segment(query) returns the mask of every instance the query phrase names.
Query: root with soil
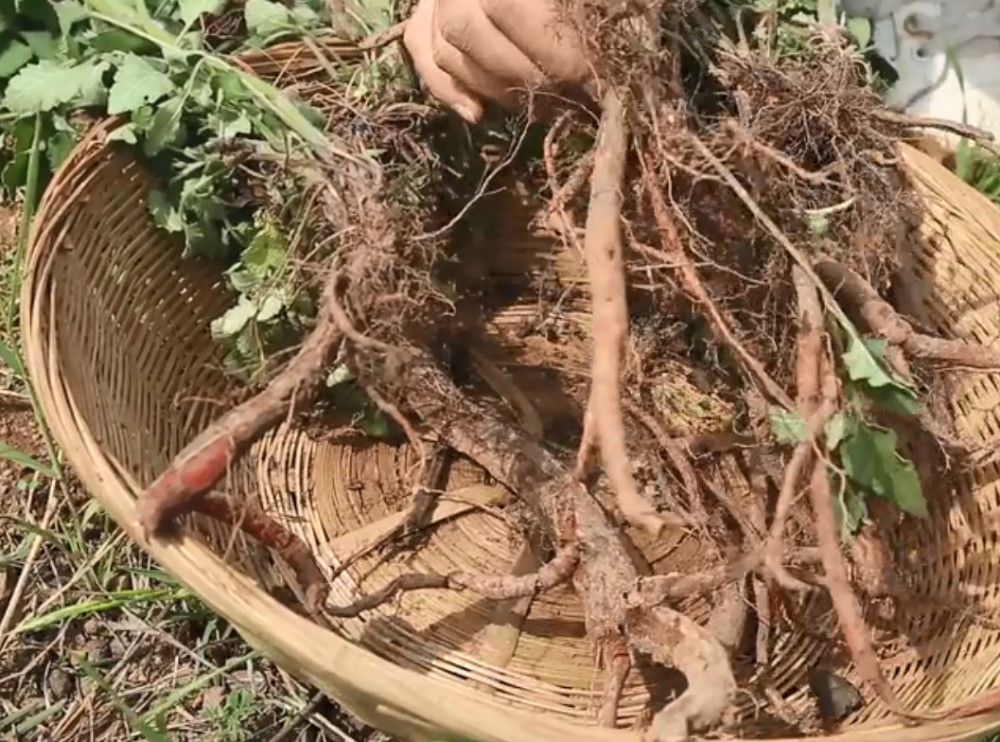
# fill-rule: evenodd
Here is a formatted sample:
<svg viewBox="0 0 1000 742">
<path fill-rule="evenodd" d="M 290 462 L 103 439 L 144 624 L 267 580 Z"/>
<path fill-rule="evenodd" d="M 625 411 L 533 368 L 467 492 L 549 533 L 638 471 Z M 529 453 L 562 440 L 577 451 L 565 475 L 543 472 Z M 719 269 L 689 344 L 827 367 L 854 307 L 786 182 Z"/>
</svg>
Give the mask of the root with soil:
<svg viewBox="0 0 1000 742">
<path fill-rule="evenodd" d="M 645 733 L 648 742 L 676 742 L 720 727 L 738 696 L 734 658 L 753 623 L 755 670 L 767 702 L 783 715 L 784 700 L 767 682 L 774 607 L 804 594 L 827 591 L 856 671 L 892 712 L 912 722 L 932 718 L 903 708 L 883 673 L 845 564 L 829 476 L 841 469 L 828 447 L 828 424 L 846 408 L 830 325 L 862 329 L 892 345 L 901 359 L 996 369 L 1000 355 L 979 346 L 918 334 L 877 292 L 895 267 L 890 234 L 913 217 L 901 187 L 880 163 L 891 156 L 898 120 L 877 117 L 878 102 L 850 82 L 853 66 L 841 49 L 821 45 L 814 60 L 831 74 L 817 74 L 805 65 L 722 55 L 716 74 L 742 118 L 736 126 L 728 110 L 707 119 L 690 114 L 671 92 L 684 88 L 670 63 L 648 52 L 649 39 L 628 24 L 609 21 L 595 26 L 614 41 L 600 57 L 602 118 L 594 147 L 563 169 L 556 138 L 572 136 L 570 118 L 560 119 L 543 144 L 545 183 L 551 196 L 538 221 L 555 225 L 570 246 L 582 245 L 591 320 L 590 389 L 581 396 L 583 430 L 574 467 L 505 414 L 498 404 L 476 399 L 440 361 L 439 329 L 426 305 L 454 308 L 441 286 L 434 241 L 395 225 L 387 181 L 330 187 L 328 232 L 340 234 L 336 256 L 323 267 L 324 285 L 317 323 L 293 360 L 262 392 L 219 418 L 192 441 L 142 494 L 136 507 L 140 525 L 153 538 L 167 522 L 194 509 L 237 524 L 236 506 L 208 492 L 263 433 L 314 403 L 336 355 L 375 404 L 402 429 L 420 458 L 408 511 L 396 525 L 363 549 L 340 559 L 333 577 L 376 548 L 395 546 L 426 526 L 450 451 L 473 460 L 525 505 L 545 543 L 526 537 L 520 561 L 544 565 L 526 575 L 407 574 L 343 607 L 328 604 L 326 578 L 295 544 L 247 504 L 242 527 L 289 561 L 307 594 L 309 611 L 335 618 L 354 617 L 411 590 L 467 590 L 498 602 L 529 597 L 569 581 L 582 605 L 587 634 L 604 677 L 596 722 L 608 727 L 618 724 L 620 696 L 631 671 L 644 663 L 675 668 L 686 676 L 687 689 L 655 715 Z M 730 430 L 676 432 L 663 408 L 645 408 L 671 358 L 731 404 Z M 619 516 L 650 538 L 693 526 L 706 543 L 703 568 L 683 574 L 654 574 Z M 747 496 L 716 478 L 715 462 L 745 450 L 780 464 L 754 472 Z M 636 463 L 646 454 L 680 483 L 675 493 L 651 499 L 640 486 Z M 801 425 L 795 445 L 781 444 L 756 407 L 797 419 Z M 827 210 L 832 202 L 838 217 L 824 238 L 811 232 L 802 214 Z M 688 599 L 711 596 L 708 615 L 699 624 L 682 609 Z M 355 235 L 342 228 L 362 217 L 385 232 Z M 957 716 L 990 707 L 992 696 L 942 713 Z M 586 465 L 592 444 L 600 451 L 601 470 L 592 476 Z M 750 105 L 734 102 L 736 87 L 750 95 Z M 655 328 L 646 346 L 639 341 L 642 327 Z M 559 170 L 572 173 L 564 185 L 556 181 Z M 799 109 L 810 98 L 821 111 Z"/>
</svg>

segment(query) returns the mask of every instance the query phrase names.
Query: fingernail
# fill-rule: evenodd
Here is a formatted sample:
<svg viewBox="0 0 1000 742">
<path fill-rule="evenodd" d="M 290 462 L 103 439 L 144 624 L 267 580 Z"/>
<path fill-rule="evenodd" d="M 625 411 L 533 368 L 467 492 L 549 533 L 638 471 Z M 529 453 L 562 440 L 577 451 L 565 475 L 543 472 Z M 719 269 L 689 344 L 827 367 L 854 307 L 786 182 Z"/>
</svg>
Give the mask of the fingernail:
<svg viewBox="0 0 1000 742">
<path fill-rule="evenodd" d="M 462 104 L 457 104 L 452 106 L 458 115 L 469 124 L 476 124 L 479 118 L 476 112 L 475 112 L 470 108 Z"/>
</svg>

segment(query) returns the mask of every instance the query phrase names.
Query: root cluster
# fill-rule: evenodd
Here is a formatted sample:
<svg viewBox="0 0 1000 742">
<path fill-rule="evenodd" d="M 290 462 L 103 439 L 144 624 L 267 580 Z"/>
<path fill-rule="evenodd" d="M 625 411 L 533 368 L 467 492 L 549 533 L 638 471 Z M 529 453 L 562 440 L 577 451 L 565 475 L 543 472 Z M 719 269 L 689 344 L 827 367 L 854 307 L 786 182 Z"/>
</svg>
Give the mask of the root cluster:
<svg viewBox="0 0 1000 742">
<path fill-rule="evenodd" d="M 568 582 L 579 597 L 605 689 L 596 720 L 613 727 L 625 678 L 639 664 L 665 665 L 684 673 L 687 688 L 649 721 L 647 740 L 671 742 L 726 725 L 740 684 L 781 717 L 781 699 L 770 680 L 771 627 L 785 620 L 774 610 L 818 593 L 829 596 L 846 650 L 866 688 L 907 721 L 926 719 L 897 700 L 883 673 L 851 577 L 872 566 L 845 554 L 838 460 L 831 425 L 852 410 L 845 387 L 858 380 L 843 360 L 855 341 L 880 339 L 886 346 L 873 368 L 911 398 L 914 372 L 929 364 L 997 368 L 1000 358 L 982 348 L 921 334 L 883 298 L 918 210 L 895 164 L 895 146 L 905 130 L 899 119 L 879 116 L 879 101 L 861 84 L 862 64 L 834 38 L 806 39 L 804 56 L 783 60 L 724 46 L 697 69 L 697 87 L 710 91 L 707 104 L 685 93 L 694 83 L 679 73 L 684 50 L 629 19 L 598 19 L 597 68 L 601 76 L 600 127 L 584 112 L 570 112 L 550 129 L 539 164 L 518 174 L 549 196 L 536 220 L 560 240 L 581 269 L 574 279 L 547 276 L 560 298 L 545 310 L 556 314 L 569 303 L 589 310 L 589 342 L 583 328 L 538 320 L 524 332 L 587 350 L 590 384 L 569 389 L 579 406 L 581 435 L 557 441 L 529 414 L 512 415 L 495 396 L 473 393 L 455 377 L 455 351 L 471 343 L 485 318 L 467 309 L 500 306 L 505 299 L 475 272 L 477 258 L 460 224 L 471 199 L 414 206 L 391 162 L 377 172 L 347 163 L 310 165 L 325 253 L 311 258 L 321 299 L 315 327 L 283 371 L 255 396 L 229 411 L 193 440 L 138 501 L 138 519 L 150 535 L 192 509 L 241 527 L 290 562 L 317 619 L 359 615 L 408 590 L 467 590 L 497 601 L 530 596 Z M 421 455 L 409 514 L 377 547 L 411 537 L 428 526 L 444 451 L 470 458 L 517 497 L 545 537 L 534 555 L 542 566 L 530 574 L 491 576 L 464 573 L 407 575 L 347 606 L 330 605 L 324 575 L 303 545 L 259 514 L 214 492 L 234 460 L 271 427 L 314 406 L 333 363 L 342 363 Z M 669 417 L 653 382 L 678 368 L 710 389 L 731 414 L 713 430 L 692 431 L 683 416 Z M 655 539 L 678 529 L 694 529 L 706 544 L 703 570 L 652 576 L 631 542 L 638 530 Z M 429 130 L 399 125 L 367 121 L 358 148 L 380 138 L 409 143 Z M 712 597 L 708 621 L 696 622 L 682 608 L 694 596 Z M 740 495 L 723 474 L 722 459 L 735 461 L 749 487 Z M 799 421 L 796 441 L 774 435 L 775 419 Z M 641 462 L 668 475 L 652 497 Z M 972 714 L 991 701 L 982 699 L 937 716 Z M 751 681 L 737 680 L 736 660 L 751 656 Z M 592 151 L 582 156 L 569 143 L 590 137 Z M 421 150 L 409 144 L 396 147 L 397 162 Z M 538 276 L 523 276 L 522 291 L 538 290 Z M 558 452 L 568 445 L 579 450 L 573 462 Z M 890 526 L 906 516 L 889 509 Z M 897 584 L 888 597 L 906 601 Z"/>
</svg>

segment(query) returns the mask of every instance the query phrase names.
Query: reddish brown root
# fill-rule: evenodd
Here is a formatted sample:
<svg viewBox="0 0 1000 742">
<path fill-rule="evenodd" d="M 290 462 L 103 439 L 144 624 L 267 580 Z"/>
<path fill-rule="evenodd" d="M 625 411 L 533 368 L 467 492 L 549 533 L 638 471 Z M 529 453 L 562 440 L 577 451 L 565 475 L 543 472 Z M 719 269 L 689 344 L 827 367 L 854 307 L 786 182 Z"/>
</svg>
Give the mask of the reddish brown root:
<svg viewBox="0 0 1000 742">
<path fill-rule="evenodd" d="M 984 370 L 1000 370 L 1000 350 L 975 343 L 934 337 L 916 332 L 907 320 L 902 318 L 889 303 L 883 300 L 872 286 L 854 271 L 840 263 L 829 258 L 822 258 L 815 263 L 815 271 L 842 305 L 865 323 L 871 331 L 892 345 L 899 346 L 909 358 Z"/>
<path fill-rule="evenodd" d="M 628 329 L 628 313 L 620 228 L 622 192 L 628 146 L 628 140 L 623 107 L 616 91 L 608 90 L 603 101 L 603 116 L 594 158 L 590 200 L 587 217 L 584 250 L 592 293 L 593 348 L 591 392 L 588 405 L 605 472 L 623 514 L 628 521 L 657 535 L 664 525 L 662 518 L 640 493 L 632 475 L 626 442 L 620 392 L 621 356 Z"/>
<path fill-rule="evenodd" d="M 238 502 L 232 497 L 216 492 L 207 492 L 193 501 L 191 509 L 242 531 L 273 551 L 290 566 L 305 596 L 305 607 L 310 614 L 318 615 L 327 599 L 330 590 L 328 583 L 308 546 L 296 535 L 266 514 L 258 507 L 246 502 Z"/>
<path fill-rule="evenodd" d="M 331 273 L 324 288 L 324 302 L 318 323 L 299 351 L 286 367 L 263 391 L 225 413 L 213 422 L 180 452 L 166 469 L 139 496 L 136 506 L 137 520 L 147 537 L 158 533 L 165 523 L 190 509 L 192 498 L 209 490 L 226 475 L 233 460 L 244 452 L 265 433 L 296 410 L 311 402 L 320 390 L 329 364 L 342 336 L 330 315 L 331 302 L 335 299 L 335 274 Z"/>
<path fill-rule="evenodd" d="M 346 606 L 326 608 L 326 615 L 343 618 L 352 618 L 392 600 L 398 594 L 415 590 L 432 589 L 470 590 L 483 597 L 498 601 L 532 596 L 551 589 L 569 579 L 579 562 L 579 549 L 574 543 L 559 550 L 551 561 L 544 565 L 536 572 L 525 575 L 480 575 L 463 572 L 454 572 L 448 575 L 418 574 L 406 574 L 394 579 L 382 588 Z"/>
</svg>

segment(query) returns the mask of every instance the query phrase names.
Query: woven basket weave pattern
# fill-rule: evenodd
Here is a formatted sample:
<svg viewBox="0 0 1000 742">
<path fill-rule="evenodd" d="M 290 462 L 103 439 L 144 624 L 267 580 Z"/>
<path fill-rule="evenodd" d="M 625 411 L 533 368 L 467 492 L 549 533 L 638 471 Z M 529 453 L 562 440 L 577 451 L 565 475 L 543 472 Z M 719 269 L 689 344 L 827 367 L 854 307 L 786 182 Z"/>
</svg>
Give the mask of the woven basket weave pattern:
<svg viewBox="0 0 1000 742">
<path fill-rule="evenodd" d="M 217 264 L 181 259 L 178 242 L 151 225 L 144 199 L 156 182 L 127 153 L 106 146 L 99 128 L 70 157 L 47 193 L 32 236 L 22 312 L 28 365 L 55 435 L 87 487 L 133 537 L 132 498 L 214 416 L 231 384 L 221 372 L 221 353 L 207 327 L 230 303 Z M 339 634 L 371 651 L 351 645 L 283 608 L 261 591 L 286 581 L 267 554 L 252 544 L 238 542 L 236 572 L 192 538 L 147 545 L 155 557 L 283 667 L 312 681 L 374 725 L 416 738 L 450 733 L 478 741 L 628 739 L 627 733 L 565 724 L 590 720 L 598 693 L 578 604 L 567 589 L 537 599 L 509 666 L 493 667 L 478 654 L 477 636 L 490 621 L 494 606 L 463 594 L 432 592 L 406 596 L 400 609 L 342 623 Z M 360 447 L 313 440 L 300 431 L 281 428 L 257 444 L 232 473 L 230 486 L 238 495 L 256 499 L 273 512 L 296 515 L 290 523 L 326 565 L 334 564 L 331 542 L 401 508 L 412 454 L 382 445 Z M 903 149 L 929 206 L 918 267 L 933 293 L 921 298 L 934 329 L 990 343 L 998 338 L 1000 280 L 1000 218 L 971 189 L 962 190 L 913 150 Z M 913 578 L 930 595 L 979 595 L 987 608 L 996 603 L 995 546 L 998 500 L 994 466 L 968 477 L 955 475 L 956 505 L 937 526 L 915 526 L 903 539 L 925 562 Z M 995 684 L 1000 674 L 999 632 L 945 623 L 942 632 L 922 639 L 919 653 L 886 659 L 885 666 L 903 701 L 924 709 L 960 701 Z M 413 563 L 379 568 L 364 584 L 369 590 L 410 569 L 490 571 L 512 563 L 516 551 L 504 522 L 486 513 L 471 513 L 441 527 Z M 956 395 L 963 433 L 982 440 L 997 434 L 997 375 L 969 376 Z M 802 634 L 787 634 L 775 648 L 774 673 L 782 688 L 801 688 L 804 675 L 824 650 L 820 642 Z M 954 740 L 992 726 L 985 719 L 890 732 L 902 740 Z M 885 735 L 886 712 L 874 703 L 843 738 L 859 740 Z M 647 687 L 636 677 L 623 698 L 620 722 L 633 722 L 648 700 Z M 372 563 L 363 562 L 335 582 L 332 600 L 347 603 Z M 231 536 L 211 522 L 189 519 L 210 542 L 227 545 Z M 448 489 L 477 484 L 483 476 L 470 465 L 454 472 Z M 288 68 L 268 57 L 267 78 Z M 495 321 L 500 325 L 520 312 L 516 307 Z M 910 626 L 928 634 L 920 620 Z M 284 64 L 298 53 L 290 46 Z M 792 700 L 807 702 L 802 690 Z"/>
</svg>

